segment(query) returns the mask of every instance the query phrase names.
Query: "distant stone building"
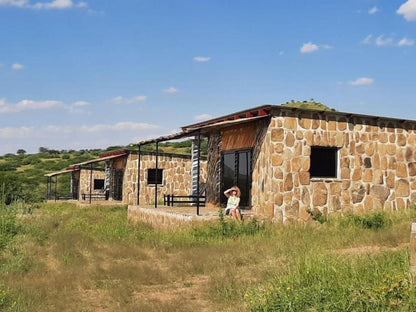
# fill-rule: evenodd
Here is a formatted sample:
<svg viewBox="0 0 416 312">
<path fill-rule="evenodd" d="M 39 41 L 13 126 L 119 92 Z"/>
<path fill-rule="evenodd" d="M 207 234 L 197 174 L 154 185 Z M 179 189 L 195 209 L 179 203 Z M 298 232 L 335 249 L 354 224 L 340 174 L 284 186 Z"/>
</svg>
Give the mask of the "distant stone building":
<svg viewBox="0 0 416 312">
<path fill-rule="evenodd" d="M 131 205 L 137 205 L 138 199 L 142 205 L 153 204 L 155 200 L 155 191 L 157 182 L 157 200 L 163 202 L 163 194 L 188 195 L 192 194 L 192 163 L 190 155 L 182 155 L 163 153 L 158 154 L 158 165 L 156 169 L 156 154 L 152 152 L 140 152 L 140 159 L 137 151 L 123 151 L 102 154 L 99 158 L 74 165 L 62 171 L 48 174 L 48 200 L 70 199 L 85 202 L 107 201 Z M 71 173 L 71 189 L 70 194 L 57 194 L 54 187 L 58 182 L 58 175 Z M 206 166 L 206 162 L 201 161 L 201 175 L 203 180 Z"/>
<path fill-rule="evenodd" d="M 223 191 L 233 185 L 238 185 L 242 191 L 241 205 L 256 213 L 265 215 L 276 221 L 283 222 L 298 219 L 306 220 L 310 218 L 310 211 L 319 211 L 327 215 L 335 213 L 358 213 L 370 210 L 390 210 L 405 209 L 416 201 L 416 121 L 329 111 L 321 111 L 293 108 L 283 106 L 265 105 L 183 127 L 181 135 L 200 135 L 208 138 L 208 150 L 206 188 L 207 204 L 217 206 L 225 202 Z"/>
</svg>

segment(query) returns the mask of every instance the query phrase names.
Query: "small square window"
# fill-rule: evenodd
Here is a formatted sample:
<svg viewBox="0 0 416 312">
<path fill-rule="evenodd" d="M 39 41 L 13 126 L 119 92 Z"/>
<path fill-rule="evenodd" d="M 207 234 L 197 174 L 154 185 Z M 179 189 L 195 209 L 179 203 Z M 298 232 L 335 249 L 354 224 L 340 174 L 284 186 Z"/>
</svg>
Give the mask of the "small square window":
<svg viewBox="0 0 416 312">
<path fill-rule="evenodd" d="M 94 179 L 94 190 L 99 190 L 104 189 L 104 179 Z"/>
<path fill-rule="evenodd" d="M 163 169 L 157 169 L 157 176 L 156 173 L 156 169 L 148 169 L 147 172 L 147 183 L 150 184 L 162 184 L 163 182 Z"/>
<path fill-rule="evenodd" d="M 311 147 L 310 164 L 310 170 L 309 170 L 311 178 L 317 177 L 324 178 L 337 178 L 337 163 L 338 148 L 334 147 L 330 147 L 313 146 Z"/>
</svg>

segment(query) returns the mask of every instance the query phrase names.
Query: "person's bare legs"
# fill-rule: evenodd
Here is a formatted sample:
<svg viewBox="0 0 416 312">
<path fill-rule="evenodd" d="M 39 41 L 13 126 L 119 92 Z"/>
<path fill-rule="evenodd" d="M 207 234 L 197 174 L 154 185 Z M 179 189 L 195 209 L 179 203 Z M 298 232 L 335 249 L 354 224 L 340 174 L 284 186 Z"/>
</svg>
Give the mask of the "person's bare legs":
<svg viewBox="0 0 416 312">
<path fill-rule="evenodd" d="M 238 209 L 235 209 L 235 213 L 236 217 L 237 220 L 242 221 L 241 212 L 240 214 L 240 209 L 236 208 Z"/>
<path fill-rule="evenodd" d="M 234 219 L 240 221 L 242 220 L 240 211 L 237 207 L 236 209 L 231 209 L 230 214 Z"/>
</svg>

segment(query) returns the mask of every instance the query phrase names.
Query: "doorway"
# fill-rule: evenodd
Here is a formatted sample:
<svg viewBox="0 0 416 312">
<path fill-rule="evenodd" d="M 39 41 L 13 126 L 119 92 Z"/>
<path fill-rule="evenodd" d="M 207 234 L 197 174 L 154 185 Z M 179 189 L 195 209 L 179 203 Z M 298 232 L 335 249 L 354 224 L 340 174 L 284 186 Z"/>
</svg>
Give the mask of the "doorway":
<svg viewBox="0 0 416 312">
<path fill-rule="evenodd" d="M 250 201 L 251 199 L 251 178 L 252 166 L 251 168 L 252 153 L 251 149 L 247 149 L 243 150 L 238 150 L 222 152 L 221 157 L 221 204 L 226 204 L 227 199 L 223 192 L 236 184 L 241 189 L 240 207 L 248 209 L 251 205 Z"/>
</svg>

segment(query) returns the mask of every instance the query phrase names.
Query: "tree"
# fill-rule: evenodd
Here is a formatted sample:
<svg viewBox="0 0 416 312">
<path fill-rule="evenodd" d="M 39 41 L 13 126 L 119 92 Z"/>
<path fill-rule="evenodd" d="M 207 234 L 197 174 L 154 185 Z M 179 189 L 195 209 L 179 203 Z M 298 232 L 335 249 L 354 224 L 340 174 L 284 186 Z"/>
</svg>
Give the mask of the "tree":
<svg viewBox="0 0 416 312">
<path fill-rule="evenodd" d="M 19 155 L 23 155 L 27 153 L 26 152 L 24 149 L 18 149 L 16 153 Z"/>
<path fill-rule="evenodd" d="M 48 152 L 48 148 L 46 147 L 39 147 L 39 153 L 47 153 Z"/>
</svg>

